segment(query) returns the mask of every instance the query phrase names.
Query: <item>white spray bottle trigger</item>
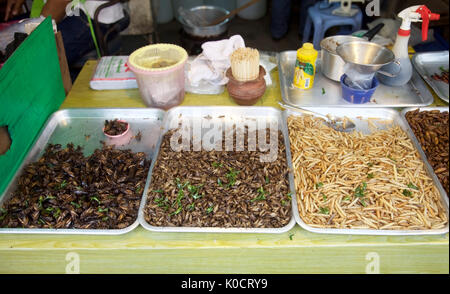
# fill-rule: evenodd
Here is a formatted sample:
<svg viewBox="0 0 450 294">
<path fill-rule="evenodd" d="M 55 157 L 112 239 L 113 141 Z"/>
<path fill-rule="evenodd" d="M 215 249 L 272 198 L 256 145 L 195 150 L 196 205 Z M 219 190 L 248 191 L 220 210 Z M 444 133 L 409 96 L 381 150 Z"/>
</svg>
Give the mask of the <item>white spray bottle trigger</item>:
<svg viewBox="0 0 450 294">
<path fill-rule="evenodd" d="M 400 29 L 405 31 L 409 31 L 411 27 L 411 22 L 421 22 L 421 14 L 417 12 L 416 12 L 420 7 L 422 5 L 415 5 L 417 6 L 412 6 L 405 9 L 401 11 L 398 15 L 398 17 L 402 19 L 402 23 L 401 24 Z"/>
</svg>

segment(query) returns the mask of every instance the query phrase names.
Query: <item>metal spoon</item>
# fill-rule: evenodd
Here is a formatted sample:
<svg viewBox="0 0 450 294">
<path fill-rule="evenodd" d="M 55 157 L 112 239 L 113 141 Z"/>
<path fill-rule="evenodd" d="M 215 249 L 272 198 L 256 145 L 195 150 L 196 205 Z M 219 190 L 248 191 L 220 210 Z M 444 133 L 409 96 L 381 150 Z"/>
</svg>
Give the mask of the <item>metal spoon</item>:
<svg viewBox="0 0 450 294">
<path fill-rule="evenodd" d="M 344 119 L 330 115 L 323 115 L 309 110 L 303 109 L 293 105 L 281 102 L 277 102 L 279 103 L 281 107 L 292 110 L 297 112 L 301 112 L 307 114 L 312 115 L 316 117 L 319 117 L 325 120 L 326 125 L 332 128 L 337 131 L 344 132 L 349 132 L 355 129 L 355 124 L 349 120 L 346 120 L 344 124 Z"/>
</svg>

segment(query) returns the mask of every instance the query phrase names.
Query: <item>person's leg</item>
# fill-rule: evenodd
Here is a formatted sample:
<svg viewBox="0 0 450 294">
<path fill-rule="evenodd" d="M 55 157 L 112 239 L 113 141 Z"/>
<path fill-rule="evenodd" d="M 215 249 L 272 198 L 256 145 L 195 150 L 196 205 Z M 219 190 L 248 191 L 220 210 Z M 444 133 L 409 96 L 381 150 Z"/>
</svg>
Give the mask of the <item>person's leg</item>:
<svg viewBox="0 0 450 294">
<path fill-rule="evenodd" d="M 88 22 L 84 13 L 82 11 L 80 16 L 68 16 L 63 19 L 58 25 L 58 30 L 61 31 L 62 36 L 67 59 L 69 66 L 79 60 L 83 56 L 87 53 L 95 48 L 92 38 Z"/>
<path fill-rule="evenodd" d="M 291 10 L 291 0 L 272 0 L 271 15 L 271 24 L 270 28 L 272 37 L 275 39 L 279 39 L 283 38 L 286 34 L 288 30 L 289 22 L 289 18 Z"/>
</svg>

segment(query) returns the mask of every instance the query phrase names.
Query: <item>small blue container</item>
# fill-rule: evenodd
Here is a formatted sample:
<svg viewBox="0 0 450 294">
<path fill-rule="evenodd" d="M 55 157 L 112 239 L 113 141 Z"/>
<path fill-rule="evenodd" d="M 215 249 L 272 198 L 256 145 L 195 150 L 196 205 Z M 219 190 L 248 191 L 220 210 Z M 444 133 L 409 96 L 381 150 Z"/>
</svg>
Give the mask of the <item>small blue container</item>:
<svg viewBox="0 0 450 294">
<path fill-rule="evenodd" d="M 372 96 L 379 84 L 379 83 L 375 76 L 372 81 L 372 88 L 365 90 L 355 89 L 350 87 L 346 85 L 344 81 L 346 77 L 345 73 L 343 76 L 342 74 L 340 81 L 342 88 L 342 94 L 344 99 L 349 102 L 355 104 L 361 104 L 369 102 Z"/>
</svg>

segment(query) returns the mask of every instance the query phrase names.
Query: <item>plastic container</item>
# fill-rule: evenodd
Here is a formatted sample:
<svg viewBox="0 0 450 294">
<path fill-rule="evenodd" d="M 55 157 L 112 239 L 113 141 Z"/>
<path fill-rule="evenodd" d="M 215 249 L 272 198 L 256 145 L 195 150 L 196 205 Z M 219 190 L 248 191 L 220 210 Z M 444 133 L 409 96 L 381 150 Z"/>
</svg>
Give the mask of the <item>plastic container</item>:
<svg viewBox="0 0 450 294">
<path fill-rule="evenodd" d="M 238 16 L 244 19 L 249 20 L 255 20 L 261 18 L 266 14 L 267 8 L 267 0 L 260 0 L 260 1 L 252 5 L 238 13 Z M 237 0 L 237 7 L 241 7 L 252 0 Z"/>
<path fill-rule="evenodd" d="M 157 1 L 159 2 L 157 14 L 157 22 L 158 24 L 162 24 L 170 22 L 174 17 L 172 5 L 172 1 L 168 1 L 167 0 L 163 1 Z"/>
<path fill-rule="evenodd" d="M 355 89 L 348 86 L 344 83 L 344 81 L 346 77 L 345 73 L 341 78 L 340 81 L 342 88 L 342 95 L 345 100 L 351 103 L 356 104 L 361 104 L 369 102 L 372 96 L 379 84 L 379 83 L 376 77 L 373 78 L 372 83 L 372 88 L 365 90 Z"/>
<path fill-rule="evenodd" d="M 311 43 L 304 43 L 302 47 L 297 50 L 297 58 L 295 66 L 294 76 L 293 81 L 293 86 L 305 90 L 309 89 L 313 87 L 315 73 L 316 71 L 316 62 L 318 55 L 318 51 L 316 51 Z"/>
<path fill-rule="evenodd" d="M 179 104 L 183 101 L 185 93 L 185 66 L 188 56 L 186 50 L 179 46 L 171 44 L 156 44 L 143 47 L 135 51 L 129 56 L 128 65 L 132 72 L 135 74 L 141 97 L 147 106 L 165 109 L 168 109 Z"/>
</svg>

